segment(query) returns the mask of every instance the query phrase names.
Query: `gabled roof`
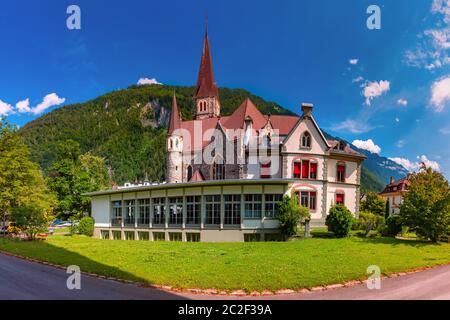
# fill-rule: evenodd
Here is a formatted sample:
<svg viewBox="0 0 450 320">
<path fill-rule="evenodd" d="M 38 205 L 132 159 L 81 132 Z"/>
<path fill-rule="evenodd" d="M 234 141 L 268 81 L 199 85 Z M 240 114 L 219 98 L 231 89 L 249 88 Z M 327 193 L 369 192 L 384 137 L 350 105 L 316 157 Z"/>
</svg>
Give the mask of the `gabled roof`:
<svg viewBox="0 0 450 320">
<path fill-rule="evenodd" d="M 366 158 L 366 156 L 358 152 L 351 148 L 349 144 L 344 142 L 345 143 L 344 150 L 339 150 L 339 144 L 343 141 L 333 140 L 327 140 L 329 145 L 330 145 L 330 151 L 334 153 L 345 154 L 346 154 L 363 158 Z"/>
<path fill-rule="evenodd" d="M 190 180 L 188 181 L 191 182 L 201 182 L 205 180 L 201 172 L 197 169 Z"/>
<path fill-rule="evenodd" d="M 176 97 L 174 93 L 173 97 L 172 104 L 171 116 L 170 117 L 168 130 L 168 134 L 172 134 L 175 130 L 182 128 L 181 127 L 182 122 L 177 104 Z"/>
<path fill-rule="evenodd" d="M 196 92 L 195 93 L 194 98 L 219 97 L 218 89 L 215 82 L 213 72 L 212 61 L 209 44 L 208 34 L 207 29 L 205 32 L 204 45 L 201 59 L 200 68 L 198 76 Z"/>
<path fill-rule="evenodd" d="M 253 123 L 253 127 L 256 131 L 262 128 L 266 125 L 267 121 L 266 117 L 260 112 L 249 98 L 247 98 L 233 113 L 226 121 L 222 121 L 224 127 L 228 129 L 245 129 L 245 121 L 250 118 Z"/>
</svg>

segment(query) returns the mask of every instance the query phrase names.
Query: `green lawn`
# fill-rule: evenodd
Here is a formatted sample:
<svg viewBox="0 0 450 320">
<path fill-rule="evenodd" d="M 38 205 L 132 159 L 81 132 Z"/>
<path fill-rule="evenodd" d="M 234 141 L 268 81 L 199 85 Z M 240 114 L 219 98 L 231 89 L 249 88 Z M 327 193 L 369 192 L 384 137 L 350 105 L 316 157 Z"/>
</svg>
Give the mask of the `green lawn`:
<svg viewBox="0 0 450 320">
<path fill-rule="evenodd" d="M 281 243 L 229 243 L 223 244 L 100 240 L 77 236 L 54 236 L 45 241 L 33 242 L 24 242 L 0 239 L 0 249 L 25 256 L 67 266 L 78 265 L 83 271 L 137 281 L 149 284 L 166 285 L 181 288 L 203 288 L 256 290 L 261 291 L 265 289 L 275 290 L 283 288 L 293 289 L 338 283 L 355 279 L 367 279 L 366 270 L 369 265 L 379 265 L 383 274 L 404 271 L 420 267 L 450 263 L 450 244 L 435 244 L 413 241 L 404 241 L 387 238 L 364 239 L 355 237 L 344 239 L 311 239 Z"/>
</svg>

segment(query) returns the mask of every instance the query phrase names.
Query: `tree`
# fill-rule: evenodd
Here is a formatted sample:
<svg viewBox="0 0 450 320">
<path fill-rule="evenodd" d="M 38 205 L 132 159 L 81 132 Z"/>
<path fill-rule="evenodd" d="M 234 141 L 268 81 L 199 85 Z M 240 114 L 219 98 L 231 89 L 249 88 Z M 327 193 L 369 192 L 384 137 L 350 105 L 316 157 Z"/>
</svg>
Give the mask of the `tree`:
<svg viewBox="0 0 450 320">
<path fill-rule="evenodd" d="M 384 200 L 380 195 L 375 192 L 368 192 L 366 195 L 366 200 L 361 202 L 361 206 L 360 207 L 361 211 L 367 211 L 381 216 L 385 215 L 386 203 Z"/>
<path fill-rule="evenodd" d="M 1 211 L 2 217 L 7 212 L 11 212 L 12 210 L 20 207 L 33 206 L 39 207 L 46 215 L 50 214 L 51 209 L 55 202 L 55 197 L 48 189 L 39 166 L 31 161 L 29 148 L 24 144 L 16 129 L 4 121 L 0 121 L 0 192 L 2 197 L 6 196 L 6 212 Z"/>
<path fill-rule="evenodd" d="M 350 211 L 342 204 L 331 206 L 329 214 L 326 219 L 326 224 L 329 231 L 333 232 L 336 237 L 341 238 L 346 237 L 349 233 L 351 229 L 354 219 Z"/>
<path fill-rule="evenodd" d="M 81 155 L 80 145 L 71 139 L 59 145 L 56 161 L 52 165 L 49 177 L 47 182 L 51 190 L 56 193 L 58 200 L 58 204 L 55 210 L 58 217 L 63 219 L 74 218 L 80 218 L 87 213 L 89 213 L 90 205 L 90 198 L 82 194 L 105 188 L 108 184 L 108 171 L 103 158 L 88 154 Z"/>
<path fill-rule="evenodd" d="M 418 235 L 435 242 L 439 240 L 440 236 L 446 235 L 449 231 L 450 221 L 450 187 L 448 182 L 443 175 L 429 168 L 425 168 L 418 173 L 411 174 L 408 192 L 404 195 L 403 202 L 400 213 L 402 224 L 407 226 Z"/>
<path fill-rule="evenodd" d="M 46 212 L 46 208 L 41 207 L 38 203 L 30 203 L 25 205 L 13 208 L 10 219 L 14 226 L 24 232 L 28 236 L 30 240 L 34 240 L 37 234 L 41 233 L 46 231 L 49 222 L 49 218 Z"/>
<path fill-rule="evenodd" d="M 310 215 L 308 208 L 299 205 L 296 197 L 285 196 L 281 201 L 277 204 L 279 213 L 278 217 L 279 223 L 279 227 L 281 232 L 285 237 L 289 237 L 297 234 L 297 229 L 300 222 L 305 219 L 309 219 Z"/>
</svg>

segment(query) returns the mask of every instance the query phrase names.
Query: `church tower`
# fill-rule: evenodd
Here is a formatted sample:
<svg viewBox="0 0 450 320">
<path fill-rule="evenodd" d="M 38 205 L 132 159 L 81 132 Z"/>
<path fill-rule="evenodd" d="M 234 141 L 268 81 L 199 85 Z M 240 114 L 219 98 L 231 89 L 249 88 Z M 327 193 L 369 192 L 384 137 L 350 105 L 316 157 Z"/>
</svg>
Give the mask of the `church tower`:
<svg viewBox="0 0 450 320">
<path fill-rule="evenodd" d="M 175 94 L 174 93 L 172 104 L 172 109 L 169 124 L 167 142 L 167 166 L 166 183 L 182 183 L 182 164 L 183 139 L 178 129 L 180 129 L 182 120 L 179 111 Z"/>
<path fill-rule="evenodd" d="M 207 28 L 206 28 L 202 55 L 196 90 L 194 97 L 195 109 L 195 119 L 199 120 L 209 118 L 220 116 L 220 109 L 219 92 L 214 79 L 211 54 L 209 45 L 208 32 Z"/>
</svg>

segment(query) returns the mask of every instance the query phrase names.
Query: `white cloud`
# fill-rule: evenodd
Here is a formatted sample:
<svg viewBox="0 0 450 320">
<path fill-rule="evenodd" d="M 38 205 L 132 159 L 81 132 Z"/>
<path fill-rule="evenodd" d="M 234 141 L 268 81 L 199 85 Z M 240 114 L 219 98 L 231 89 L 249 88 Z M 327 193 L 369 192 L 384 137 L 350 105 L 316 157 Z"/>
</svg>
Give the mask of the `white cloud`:
<svg viewBox="0 0 450 320">
<path fill-rule="evenodd" d="M 29 100 L 28 97 L 27 99 L 20 101 L 17 103 L 16 104 L 16 108 L 19 113 L 30 113 L 31 111 Z"/>
<path fill-rule="evenodd" d="M 376 154 L 380 154 L 381 152 L 381 148 L 377 145 L 374 143 L 372 139 L 369 139 L 365 141 L 363 140 L 355 140 L 351 143 L 355 146 L 361 149 L 366 150 L 372 153 Z"/>
<path fill-rule="evenodd" d="M 418 168 L 416 163 L 413 163 L 407 159 L 403 158 L 395 157 L 394 158 L 390 158 L 388 159 L 402 166 L 406 169 L 411 172 L 416 170 Z"/>
<path fill-rule="evenodd" d="M 397 123 L 401 121 L 400 120 L 397 116 L 395 119 L 395 120 Z"/>
<path fill-rule="evenodd" d="M 445 135 L 450 135 L 450 128 L 442 128 L 441 130 L 440 128 L 440 133 L 444 134 Z"/>
<path fill-rule="evenodd" d="M 12 105 L 9 104 L 0 100 L 0 116 L 6 116 L 12 113 L 13 113 L 13 109 Z"/>
<path fill-rule="evenodd" d="M 51 107 L 60 105 L 64 103 L 66 99 L 64 98 L 60 98 L 56 93 L 52 93 L 45 96 L 42 102 L 35 107 L 31 109 L 31 112 L 36 115 L 43 113 L 46 110 Z"/>
<path fill-rule="evenodd" d="M 403 148 L 405 144 L 405 140 L 401 139 L 402 140 L 397 141 L 395 145 L 397 146 L 395 147 L 402 148 Z"/>
<path fill-rule="evenodd" d="M 137 83 L 140 86 L 145 85 L 147 85 L 162 84 L 160 83 L 154 78 L 148 79 L 150 78 L 140 78 Z"/>
<path fill-rule="evenodd" d="M 433 109 L 437 112 L 443 112 L 446 103 L 450 102 L 450 75 L 439 80 L 434 82 L 431 88 L 431 93 L 430 104 Z"/>
<path fill-rule="evenodd" d="M 414 162 L 404 158 L 395 157 L 393 158 L 388 158 L 391 160 L 400 165 L 401 165 L 406 169 L 411 172 L 418 171 L 422 166 L 422 162 L 427 167 L 429 167 L 436 171 L 440 171 L 440 167 L 438 163 L 438 162 L 430 160 L 429 160 L 427 156 L 423 155 L 419 156 L 417 156 L 417 158 L 418 162 Z"/>
<path fill-rule="evenodd" d="M 46 95 L 43 99 L 41 103 L 40 103 L 34 107 L 31 107 L 29 98 L 20 101 L 16 103 L 15 108 L 8 104 L 10 110 L 6 114 L 16 113 L 14 112 L 23 113 L 31 113 L 35 115 L 38 115 L 42 113 L 46 110 L 54 106 L 62 105 L 66 100 L 65 98 L 60 98 L 56 93 L 52 93 Z M 0 100 L 0 115 L 2 115 L 2 109 L 9 109 L 6 107 L 2 107 L 2 103 Z"/>
<path fill-rule="evenodd" d="M 417 159 L 418 159 L 426 165 L 426 167 L 429 167 L 436 171 L 440 171 L 440 167 L 438 163 L 438 162 L 430 160 L 424 155 L 420 156 L 418 156 Z"/>
<path fill-rule="evenodd" d="M 382 80 L 378 82 L 367 82 L 364 87 L 363 93 L 362 93 L 366 99 L 365 103 L 370 106 L 372 100 L 380 96 L 386 92 L 390 90 L 390 82 L 386 80 Z"/>
<path fill-rule="evenodd" d="M 449 23 L 450 23 L 450 1 L 448 0 L 434 0 L 432 6 L 432 12 L 435 13 L 439 13 L 443 15 L 444 17 L 444 22 Z"/>
<path fill-rule="evenodd" d="M 406 106 L 408 105 L 408 101 L 405 99 L 399 99 L 397 102 L 397 104 L 402 106 Z"/>
<path fill-rule="evenodd" d="M 351 65 L 357 65 L 359 61 L 359 59 L 350 59 L 349 62 Z"/>
<path fill-rule="evenodd" d="M 450 0 L 434 0 L 431 9 L 431 13 L 437 17 L 436 27 L 421 32 L 418 36 L 419 41 L 417 44 L 415 49 L 405 51 L 405 63 L 410 66 L 424 68 L 430 71 L 440 68 L 450 63 L 448 52 L 450 48 Z"/>
<path fill-rule="evenodd" d="M 362 81 L 365 79 L 361 76 L 358 77 L 353 79 L 352 82 L 353 83 L 357 83 Z"/>
<path fill-rule="evenodd" d="M 368 125 L 368 124 L 361 121 L 357 121 L 349 119 L 346 120 L 333 126 L 331 129 L 335 131 L 348 131 L 354 134 L 358 134 L 365 133 L 370 131 L 374 128 Z"/>
</svg>

